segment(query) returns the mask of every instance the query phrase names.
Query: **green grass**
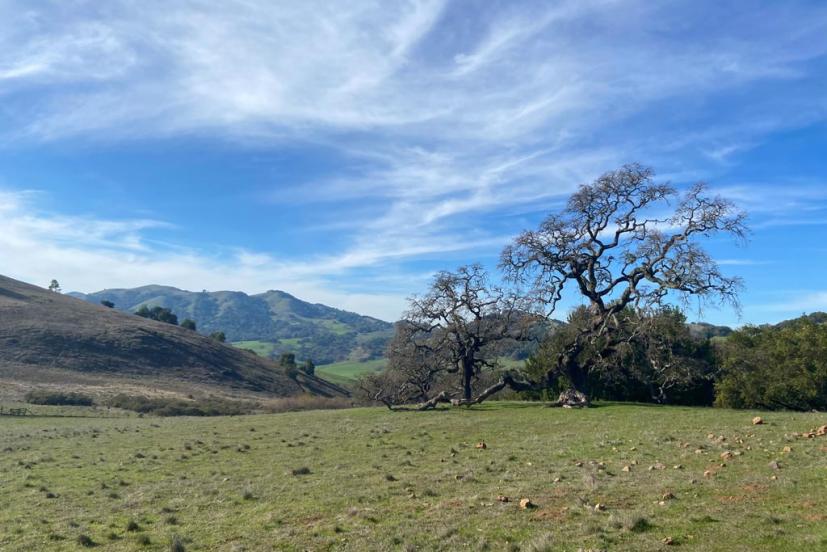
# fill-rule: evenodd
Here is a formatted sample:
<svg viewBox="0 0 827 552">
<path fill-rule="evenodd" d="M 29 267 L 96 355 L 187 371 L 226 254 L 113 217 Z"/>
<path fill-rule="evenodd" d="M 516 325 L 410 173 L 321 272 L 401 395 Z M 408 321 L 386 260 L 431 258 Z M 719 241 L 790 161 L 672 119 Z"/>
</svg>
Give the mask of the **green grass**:
<svg viewBox="0 0 827 552">
<path fill-rule="evenodd" d="M 283 347 L 294 348 L 299 346 L 303 340 L 302 338 L 280 338 L 279 341 L 279 345 Z"/>
<path fill-rule="evenodd" d="M 587 410 L 550 409 L 536 404 L 492 403 L 473 408 L 420 413 L 391 413 L 384 409 L 361 409 L 223 418 L 0 418 L 0 551 L 77 550 L 83 535 L 104 550 L 169 550 L 174 537 L 189 551 L 232 550 L 664 550 L 663 538 L 670 538 L 680 551 L 817 550 L 827 546 L 827 437 L 804 439 L 791 435 L 827 423 L 825 414 L 763 413 L 766 425 L 750 425 L 755 412 L 611 404 Z M 528 497 L 538 507 L 521 511 L 517 502 Z M 739 451 L 721 467 L 721 452 Z M 496 501 L 498 494 L 511 498 L 508 503 Z M 474 448 L 478 441 L 486 441 L 487 449 Z"/>
<path fill-rule="evenodd" d="M 349 326 L 341 322 L 334 320 L 322 320 L 321 325 L 326 329 L 337 335 L 343 335 L 355 331 Z"/>
<path fill-rule="evenodd" d="M 387 365 L 387 359 L 375 359 L 377 360 L 364 361 L 360 362 L 356 361 L 346 361 L 317 366 L 316 369 L 316 374 L 335 383 L 351 383 L 360 376 L 369 373 L 384 370 Z"/>
<path fill-rule="evenodd" d="M 258 355 L 264 357 L 268 357 L 273 353 L 276 348 L 276 344 L 270 342 L 258 341 L 238 341 L 230 343 L 235 347 L 252 351 Z"/>
</svg>

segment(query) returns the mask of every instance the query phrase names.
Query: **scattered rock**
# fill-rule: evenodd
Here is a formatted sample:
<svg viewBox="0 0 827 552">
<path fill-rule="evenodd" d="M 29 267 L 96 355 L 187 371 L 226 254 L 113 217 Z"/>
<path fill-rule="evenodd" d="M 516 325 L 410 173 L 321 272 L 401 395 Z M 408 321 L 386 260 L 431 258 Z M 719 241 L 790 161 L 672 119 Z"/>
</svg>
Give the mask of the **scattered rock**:
<svg viewBox="0 0 827 552">
<path fill-rule="evenodd" d="M 775 470 L 779 470 L 780 468 L 780 466 L 778 462 L 776 461 L 771 461 L 768 465 L 771 469 Z"/>
<path fill-rule="evenodd" d="M 673 545 L 674 543 L 674 539 L 671 537 L 664 537 L 661 542 L 666 545 Z"/>
<path fill-rule="evenodd" d="M 670 492 L 667 492 L 663 494 L 661 500 L 665 501 L 668 500 L 672 500 L 676 498 L 674 494 Z"/>
<path fill-rule="evenodd" d="M 510 502 L 510 501 L 509 497 L 502 495 L 498 495 L 496 498 L 497 501 L 502 503 L 506 503 Z"/>
<path fill-rule="evenodd" d="M 818 428 L 817 428 L 815 432 L 817 436 L 823 436 L 827 435 L 827 425 L 823 425 Z"/>
<path fill-rule="evenodd" d="M 536 505 L 528 498 L 522 498 L 519 503 L 519 507 L 522 509 L 531 509 L 536 507 Z"/>
<path fill-rule="evenodd" d="M 682 465 L 681 464 L 677 464 L 673 466 L 673 469 L 677 470 L 681 470 L 684 469 Z"/>
<path fill-rule="evenodd" d="M 792 452 L 792 448 L 789 446 L 784 446 L 782 450 L 783 453 L 790 453 Z"/>
<path fill-rule="evenodd" d="M 631 471 L 631 467 L 628 465 L 626 465 L 622 467 L 622 471 L 625 472 L 629 472 Z"/>
<path fill-rule="evenodd" d="M 764 423 L 764 421 L 761 416 L 757 416 L 752 419 L 752 424 L 755 425 L 760 425 Z"/>
<path fill-rule="evenodd" d="M 734 457 L 733 453 L 730 451 L 726 451 L 722 453 L 721 454 L 720 456 L 722 460 L 726 460 L 730 459 Z"/>
<path fill-rule="evenodd" d="M 485 442 L 480 442 L 475 445 L 475 448 L 480 449 L 487 449 L 487 446 Z"/>
<path fill-rule="evenodd" d="M 711 470 L 706 470 L 703 472 L 703 476 L 707 478 L 713 477 L 714 476 L 714 472 Z"/>
<path fill-rule="evenodd" d="M 596 505 L 595 503 L 594 510 L 596 512 L 604 511 L 606 510 L 606 506 L 605 505 L 601 503 L 597 503 Z"/>
</svg>

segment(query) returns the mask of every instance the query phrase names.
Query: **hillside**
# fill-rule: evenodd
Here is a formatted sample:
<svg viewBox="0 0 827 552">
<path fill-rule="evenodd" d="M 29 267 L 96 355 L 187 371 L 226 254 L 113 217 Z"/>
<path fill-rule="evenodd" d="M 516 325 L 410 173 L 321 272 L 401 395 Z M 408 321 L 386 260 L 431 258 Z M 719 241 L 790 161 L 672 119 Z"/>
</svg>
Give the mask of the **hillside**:
<svg viewBox="0 0 827 552">
<path fill-rule="evenodd" d="M 318 364 L 348 360 L 355 361 L 376 359 L 382 356 L 393 330 L 392 325 L 384 321 L 318 304 L 308 303 L 281 291 L 271 291 L 255 295 L 229 291 L 193 292 L 166 286 L 151 285 L 132 289 L 110 289 L 90 294 L 70 294 L 97 305 L 104 300 L 113 302 L 116 309 L 133 312 L 142 306 L 159 306 L 171 309 L 181 320 L 188 318 L 195 320 L 201 334 L 223 331 L 229 341 L 271 357 L 284 352 L 293 352 L 301 359 L 311 359 Z"/>
<path fill-rule="evenodd" d="M 306 391 L 318 394 L 337 394 L 336 390 L 320 379 L 302 376 L 296 381 L 288 377 L 271 361 L 221 343 L 180 327 L 146 319 L 56 293 L 5 277 L 0 276 L 0 390 L 8 394 L 35 385 L 83 386 L 119 392 L 128 388 L 153 389 L 157 391 L 208 390 L 212 392 L 243 394 L 255 393 L 271 396 L 292 396 Z"/>
</svg>

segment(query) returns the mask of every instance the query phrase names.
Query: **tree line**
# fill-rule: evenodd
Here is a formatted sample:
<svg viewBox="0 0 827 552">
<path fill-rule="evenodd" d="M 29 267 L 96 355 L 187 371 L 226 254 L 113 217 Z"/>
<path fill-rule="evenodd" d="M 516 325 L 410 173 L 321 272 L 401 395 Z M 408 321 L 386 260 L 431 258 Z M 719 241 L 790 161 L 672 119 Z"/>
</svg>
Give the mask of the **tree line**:
<svg viewBox="0 0 827 552">
<path fill-rule="evenodd" d="M 173 325 L 179 325 L 177 316 L 171 309 L 159 306 L 148 307 L 147 305 L 143 305 L 135 311 L 136 315 L 141 317 L 166 323 Z M 180 327 L 193 331 L 197 331 L 197 325 L 194 320 L 187 318 L 180 322 Z M 222 343 L 226 341 L 226 337 L 223 331 L 211 332 L 208 337 Z M 114 308 L 114 303 L 105 300 L 100 302 L 109 308 Z"/>
<path fill-rule="evenodd" d="M 737 309 L 742 279 L 724 274 L 702 242 L 723 236 L 739 241 L 747 237 L 746 213 L 724 198 L 710 194 L 707 186 L 701 182 L 682 192 L 667 183 L 655 183 L 653 170 L 635 163 L 602 175 L 592 183 L 580 186 L 561 210 L 546 217 L 536 229 L 523 231 L 501 254 L 497 284 L 479 263 L 436 274 L 425 293 L 412 297 L 388 350 L 389 366 L 384 373 L 367 375 L 357 383 L 362 398 L 394 408 L 414 404 L 425 410 L 441 402 L 467 406 L 507 392 L 524 398 L 549 399 L 562 406 L 586 406 L 594 398 L 748 407 L 809 409 L 823 406 L 827 390 L 825 326 L 806 322 L 792 324 L 790 329 L 746 328 L 729 336 L 719 348 L 711 340 L 692 336 L 680 306 L 730 306 Z M 538 345 L 523 369 L 505 369 L 501 364 L 503 351 L 531 340 Z M 580 303 L 561 329 L 550 326 L 551 315 L 566 301 Z M 765 356 L 765 349 L 773 349 L 779 354 Z"/>
</svg>

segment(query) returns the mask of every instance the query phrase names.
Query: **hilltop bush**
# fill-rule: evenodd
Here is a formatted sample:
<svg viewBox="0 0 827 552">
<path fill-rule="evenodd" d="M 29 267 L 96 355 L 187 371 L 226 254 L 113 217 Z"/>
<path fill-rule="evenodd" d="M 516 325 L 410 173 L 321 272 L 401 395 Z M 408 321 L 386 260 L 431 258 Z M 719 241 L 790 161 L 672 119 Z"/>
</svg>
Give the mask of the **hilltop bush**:
<svg viewBox="0 0 827 552">
<path fill-rule="evenodd" d="M 716 404 L 723 407 L 804 410 L 827 410 L 827 325 L 819 324 L 806 316 L 775 327 L 759 327 L 749 326 L 733 333 L 719 347 L 722 375 L 716 386 Z"/>
<path fill-rule="evenodd" d="M 141 317 L 167 323 L 174 325 L 178 325 L 178 320 L 177 315 L 172 312 L 171 309 L 157 306 L 150 308 L 147 305 L 143 305 L 134 313 Z"/>
</svg>

